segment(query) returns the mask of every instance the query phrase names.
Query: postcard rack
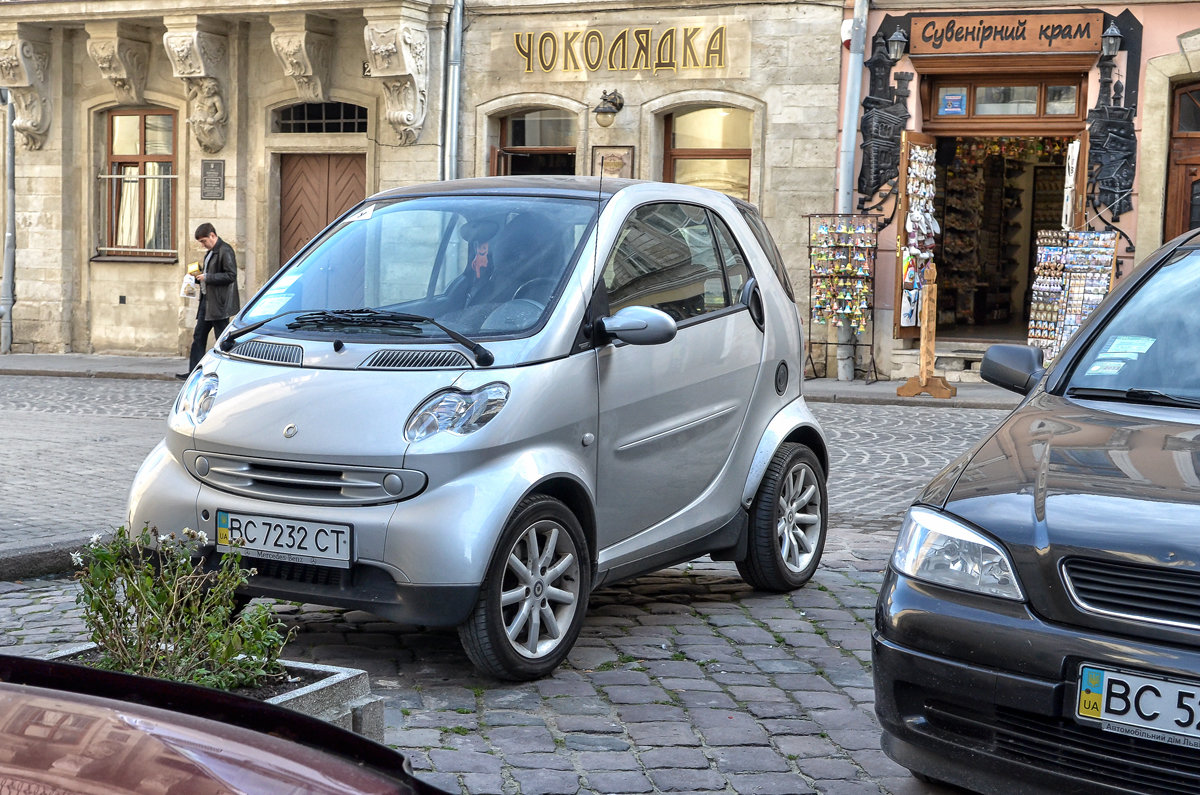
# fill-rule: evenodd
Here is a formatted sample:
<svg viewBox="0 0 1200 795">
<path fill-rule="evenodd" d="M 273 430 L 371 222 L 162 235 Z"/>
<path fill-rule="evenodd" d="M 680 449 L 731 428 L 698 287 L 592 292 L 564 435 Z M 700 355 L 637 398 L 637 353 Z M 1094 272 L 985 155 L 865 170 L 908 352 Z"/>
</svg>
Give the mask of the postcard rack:
<svg viewBox="0 0 1200 795">
<path fill-rule="evenodd" d="M 829 346 L 838 344 L 837 340 L 828 339 L 830 328 L 851 328 L 853 335 L 855 378 L 861 373 L 869 384 L 879 379 L 874 350 L 875 346 L 873 312 L 879 216 L 859 214 L 815 214 L 807 216 L 809 223 L 809 307 L 808 362 L 815 377 L 824 377 Z M 821 369 L 817 367 L 813 354 L 813 346 L 822 346 Z M 860 364 L 859 348 L 866 348 Z"/>
</svg>

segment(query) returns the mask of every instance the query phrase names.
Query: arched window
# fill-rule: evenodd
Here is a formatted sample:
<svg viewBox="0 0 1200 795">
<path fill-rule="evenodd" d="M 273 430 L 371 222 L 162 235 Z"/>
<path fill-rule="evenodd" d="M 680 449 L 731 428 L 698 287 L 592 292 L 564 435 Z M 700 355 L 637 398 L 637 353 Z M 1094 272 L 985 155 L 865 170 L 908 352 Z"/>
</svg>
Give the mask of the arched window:
<svg viewBox="0 0 1200 795">
<path fill-rule="evenodd" d="M 664 180 L 714 189 L 742 199 L 749 199 L 750 183 L 752 112 L 744 109 L 725 107 L 708 107 L 668 115 L 665 120 Z"/>
<path fill-rule="evenodd" d="M 176 118 L 173 112 L 164 109 L 111 111 L 108 116 L 105 173 L 101 175 L 102 200 L 106 218 L 104 244 L 98 247 L 100 255 L 175 256 L 173 223 L 175 211 L 175 148 Z"/>
<path fill-rule="evenodd" d="M 491 171 L 492 175 L 510 175 L 553 174 L 572 175 L 576 173 L 575 114 L 559 109 L 537 109 L 518 112 L 500 119 L 500 146 L 494 153 Z"/>
</svg>

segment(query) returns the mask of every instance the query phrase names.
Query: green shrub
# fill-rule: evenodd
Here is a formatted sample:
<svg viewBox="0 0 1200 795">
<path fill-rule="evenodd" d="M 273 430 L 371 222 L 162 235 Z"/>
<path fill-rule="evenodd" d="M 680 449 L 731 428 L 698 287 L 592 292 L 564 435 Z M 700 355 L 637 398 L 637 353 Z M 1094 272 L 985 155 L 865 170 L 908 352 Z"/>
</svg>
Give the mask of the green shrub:
<svg viewBox="0 0 1200 795">
<path fill-rule="evenodd" d="M 255 572 L 241 567 L 241 552 L 236 548 L 222 557 L 216 570 L 207 573 L 197 551 L 209 543 L 205 535 L 187 528 L 178 537 L 175 533 L 160 535 L 147 526 L 135 537 L 122 526 L 107 540 L 94 535 L 87 546 L 71 558 L 80 569 L 75 576 L 82 588 L 76 600 L 84 609 L 84 621 L 101 656 L 96 667 L 223 689 L 258 686 L 287 676 L 278 658 L 291 634 L 266 605 L 250 605 L 235 615 L 238 605 L 234 592 Z"/>
</svg>

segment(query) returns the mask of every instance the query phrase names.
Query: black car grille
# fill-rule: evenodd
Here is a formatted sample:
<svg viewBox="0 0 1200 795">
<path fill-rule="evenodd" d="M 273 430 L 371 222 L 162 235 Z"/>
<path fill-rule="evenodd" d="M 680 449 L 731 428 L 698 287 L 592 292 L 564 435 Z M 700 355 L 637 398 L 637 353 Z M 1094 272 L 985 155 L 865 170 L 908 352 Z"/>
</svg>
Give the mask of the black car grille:
<svg viewBox="0 0 1200 795">
<path fill-rule="evenodd" d="M 330 567 L 243 557 L 243 568 L 255 568 L 257 576 L 305 584 L 338 587 L 349 587 L 351 575 L 349 570 Z"/>
<path fill-rule="evenodd" d="M 1145 567 L 1072 558 L 1063 564 L 1063 575 L 1069 591 L 1078 606 L 1088 612 L 1190 628 L 1200 628 L 1200 574 L 1163 567 Z"/>
<path fill-rule="evenodd" d="M 230 353 L 241 358 L 281 364 L 300 365 L 303 359 L 303 350 L 301 346 L 275 343 L 268 343 L 257 340 L 252 340 L 237 344 Z"/>
<path fill-rule="evenodd" d="M 1091 783 L 1098 787 L 1122 787 L 1151 795 L 1200 795 L 1200 754 L 1187 748 L 1109 733 L 1062 718 L 1055 718 L 999 707 L 994 715 L 968 712 L 945 703 L 926 702 L 925 712 L 932 726 L 957 738 L 973 738 L 970 744 L 992 755 L 1072 778 L 1082 783 Z"/>
<path fill-rule="evenodd" d="M 467 368 L 471 365 L 462 353 L 451 350 L 384 350 L 375 351 L 358 369 L 379 370 L 453 369 Z"/>
</svg>

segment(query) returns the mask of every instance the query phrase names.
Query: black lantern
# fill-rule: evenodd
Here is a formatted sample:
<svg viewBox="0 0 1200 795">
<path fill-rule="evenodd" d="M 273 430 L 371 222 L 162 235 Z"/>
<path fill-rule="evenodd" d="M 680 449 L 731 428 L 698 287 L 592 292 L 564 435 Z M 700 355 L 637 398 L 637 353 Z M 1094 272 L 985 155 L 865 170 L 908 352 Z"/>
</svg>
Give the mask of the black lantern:
<svg viewBox="0 0 1200 795">
<path fill-rule="evenodd" d="M 1102 34 L 1101 41 L 1101 52 L 1103 56 L 1112 57 L 1116 55 L 1120 48 L 1123 36 L 1119 28 L 1116 24 L 1114 19 L 1109 25 Z"/>
<path fill-rule="evenodd" d="M 898 25 L 895 31 L 887 40 L 886 45 L 888 58 L 894 63 L 898 62 L 904 56 L 908 43 L 908 38 Z"/>
<path fill-rule="evenodd" d="M 605 128 L 609 127 L 613 122 L 615 116 L 623 107 L 623 97 L 617 90 L 602 92 L 601 102 L 593 109 L 598 125 Z"/>
</svg>

